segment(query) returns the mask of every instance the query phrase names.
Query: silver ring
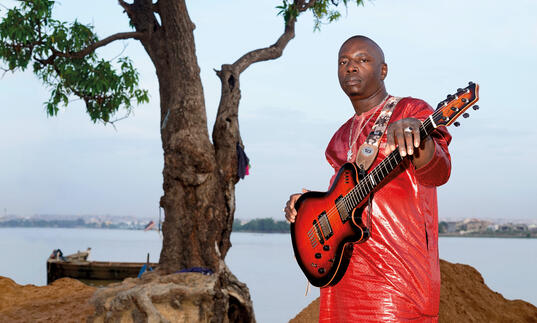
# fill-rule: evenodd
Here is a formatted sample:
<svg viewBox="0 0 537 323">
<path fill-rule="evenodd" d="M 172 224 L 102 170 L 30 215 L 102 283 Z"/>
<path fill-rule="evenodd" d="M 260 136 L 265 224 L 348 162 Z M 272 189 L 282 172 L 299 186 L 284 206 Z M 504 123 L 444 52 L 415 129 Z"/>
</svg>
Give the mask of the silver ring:
<svg viewBox="0 0 537 323">
<path fill-rule="evenodd" d="M 406 133 L 412 133 L 413 131 L 411 127 L 407 127 L 402 130 Z"/>
</svg>

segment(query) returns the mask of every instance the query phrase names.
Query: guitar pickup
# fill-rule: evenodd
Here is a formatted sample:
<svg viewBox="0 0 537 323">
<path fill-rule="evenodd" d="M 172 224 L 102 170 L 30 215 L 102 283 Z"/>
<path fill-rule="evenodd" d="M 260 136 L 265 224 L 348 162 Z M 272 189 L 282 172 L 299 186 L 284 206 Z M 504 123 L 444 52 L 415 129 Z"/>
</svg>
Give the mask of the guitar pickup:
<svg viewBox="0 0 537 323">
<path fill-rule="evenodd" d="M 333 231 L 330 224 L 330 223 L 325 211 L 318 216 L 319 223 L 323 234 L 325 239 L 327 240 L 333 235 Z"/>
<path fill-rule="evenodd" d="M 349 218 L 349 213 L 344 203 L 338 203 L 342 200 L 343 196 L 341 195 L 335 200 L 335 204 L 342 223 L 345 223 Z"/>
</svg>

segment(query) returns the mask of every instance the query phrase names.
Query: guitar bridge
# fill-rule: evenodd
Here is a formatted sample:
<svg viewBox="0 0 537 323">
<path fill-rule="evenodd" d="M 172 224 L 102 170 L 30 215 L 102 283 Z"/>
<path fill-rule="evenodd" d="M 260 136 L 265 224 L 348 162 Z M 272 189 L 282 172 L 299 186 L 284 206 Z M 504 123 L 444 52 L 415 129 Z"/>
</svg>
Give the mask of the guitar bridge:
<svg viewBox="0 0 537 323">
<path fill-rule="evenodd" d="M 323 235 L 318 222 L 316 221 L 318 220 L 313 220 L 313 226 L 317 235 L 317 237 L 320 243 L 323 244 L 324 244 L 324 240 Z"/>
<path fill-rule="evenodd" d="M 313 228 L 309 230 L 307 236 L 308 234 L 308 238 L 312 247 L 313 248 L 314 248 L 318 245 L 318 241 L 315 235 L 314 228 Z"/>
</svg>

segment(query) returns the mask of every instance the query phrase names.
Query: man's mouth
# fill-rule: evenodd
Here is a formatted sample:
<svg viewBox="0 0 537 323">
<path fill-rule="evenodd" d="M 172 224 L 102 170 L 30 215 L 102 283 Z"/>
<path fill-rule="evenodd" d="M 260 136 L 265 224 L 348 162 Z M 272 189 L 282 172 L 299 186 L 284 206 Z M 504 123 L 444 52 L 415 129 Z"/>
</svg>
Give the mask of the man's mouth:
<svg viewBox="0 0 537 323">
<path fill-rule="evenodd" d="M 350 79 L 346 79 L 344 83 L 347 85 L 356 85 L 362 82 L 361 81 L 360 79 L 352 78 L 348 78 Z"/>
</svg>

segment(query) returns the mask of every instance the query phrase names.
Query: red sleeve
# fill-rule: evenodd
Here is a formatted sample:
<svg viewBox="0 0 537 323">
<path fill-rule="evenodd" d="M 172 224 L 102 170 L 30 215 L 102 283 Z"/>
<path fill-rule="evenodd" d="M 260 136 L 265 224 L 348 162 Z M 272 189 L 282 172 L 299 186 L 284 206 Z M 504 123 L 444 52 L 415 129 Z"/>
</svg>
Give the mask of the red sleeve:
<svg viewBox="0 0 537 323">
<path fill-rule="evenodd" d="M 439 186 L 445 184 L 450 177 L 451 165 L 450 155 L 448 150 L 448 146 L 451 140 L 451 136 L 445 127 L 438 127 L 431 135 L 434 142 L 435 151 L 432 159 L 425 165 L 415 171 L 417 180 L 423 185 L 432 186 Z M 424 101 L 415 99 L 407 105 L 403 118 L 411 117 L 416 118 L 422 121 L 435 111 Z"/>
</svg>

